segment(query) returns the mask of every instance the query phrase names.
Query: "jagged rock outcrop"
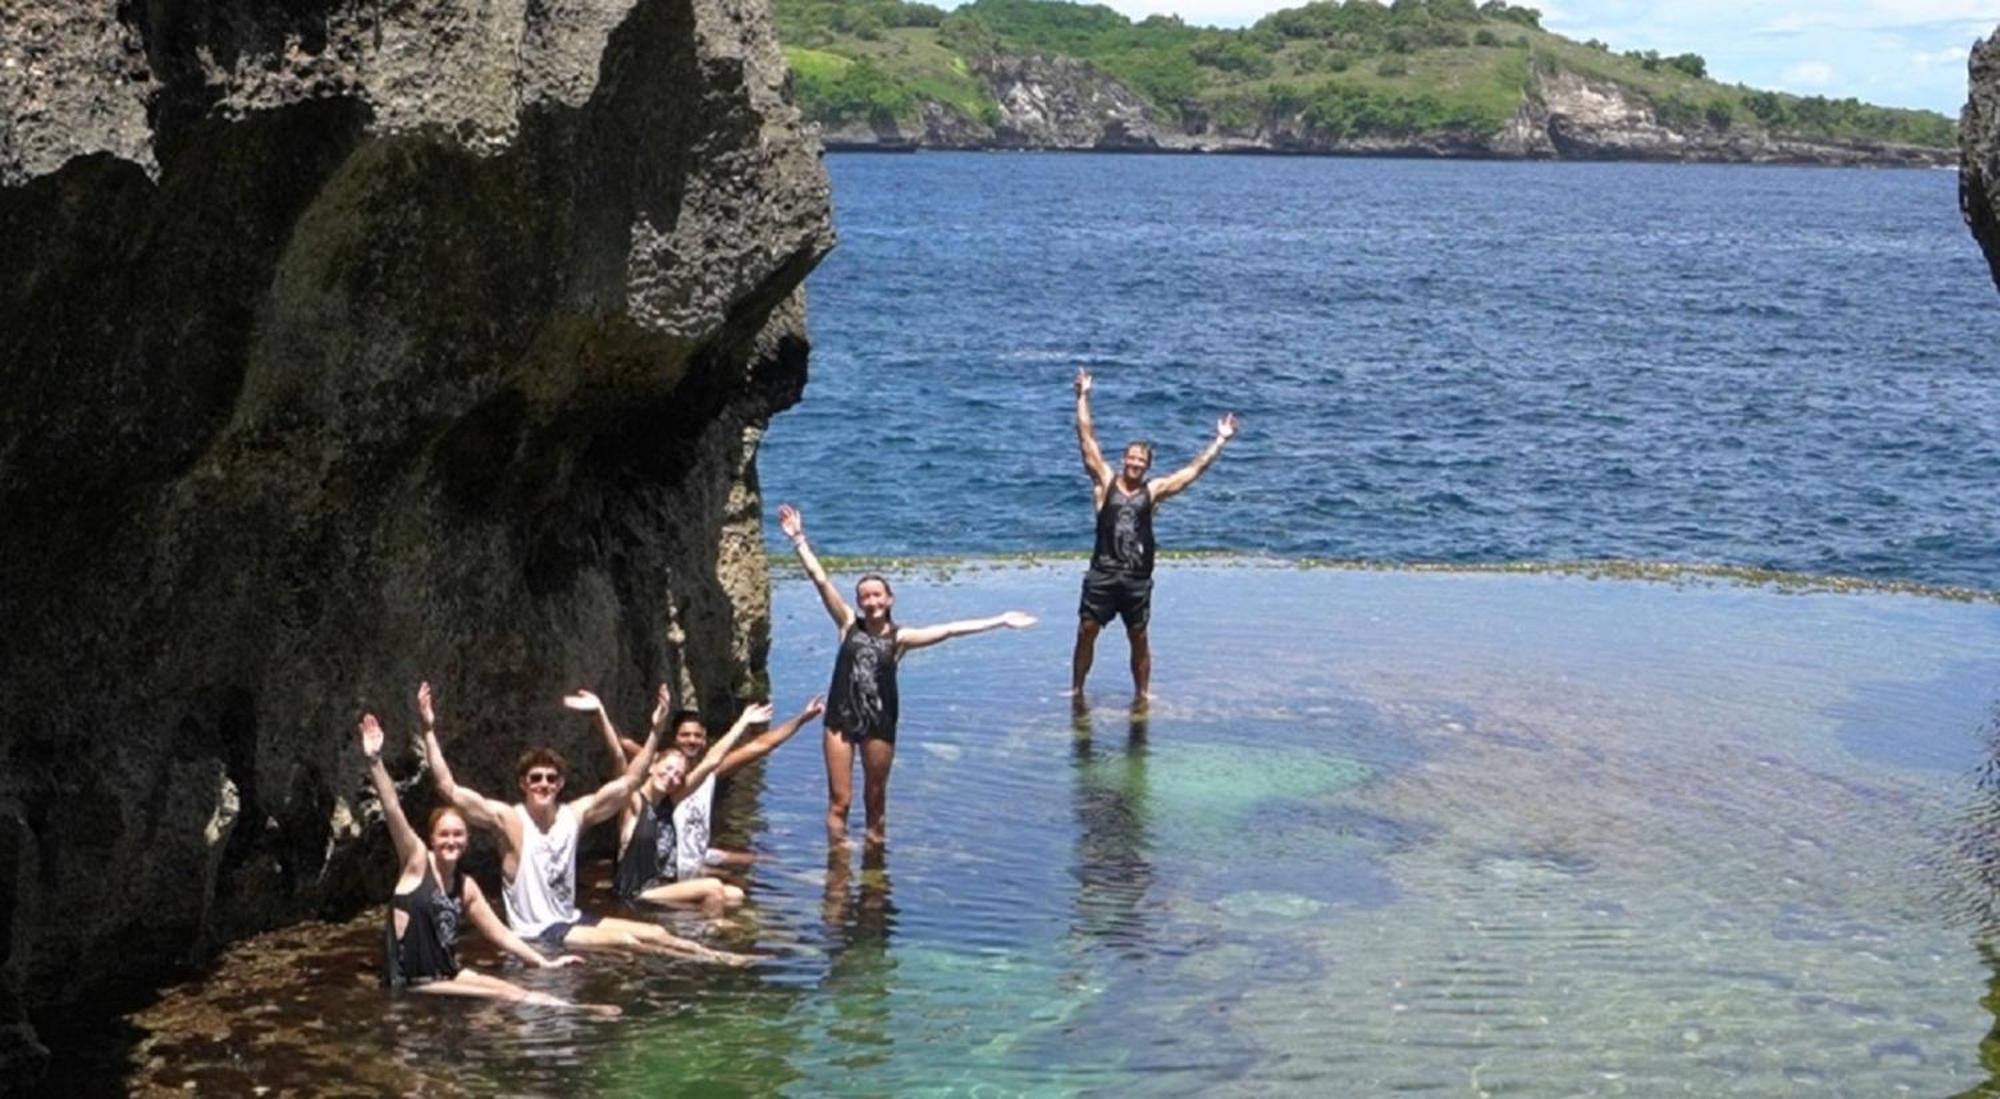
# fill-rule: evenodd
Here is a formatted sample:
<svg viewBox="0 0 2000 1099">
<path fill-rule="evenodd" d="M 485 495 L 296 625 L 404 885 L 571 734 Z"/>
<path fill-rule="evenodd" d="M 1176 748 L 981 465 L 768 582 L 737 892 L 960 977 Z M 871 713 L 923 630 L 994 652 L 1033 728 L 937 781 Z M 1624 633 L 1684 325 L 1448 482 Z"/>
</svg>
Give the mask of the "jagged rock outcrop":
<svg viewBox="0 0 2000 1099">
<path fill-rule="evenodd" d="M 1494 133 L 1441 130 L 1390 136 L 1357 136 L 1314 129 L 1304 109 L 1225 123 L 1188 104 L 1177 118 L 1166 118 L 1133 90 L 1086 63 L 1063 58 L 993 56 L 973 66 L 998 108 L 992 125 L 969 118 L 945 104 L 923 101 L 914 133 L 891 124 L 837 129 L 826 134 L 829 146 L 843 148 L 918 148 L 1100 150 L 1599 160 L 1652 160 L 1845 165 L 1935 166 L 1950 159 L 1946 150 L 1877 142 L 1819 142 L 1778 135 L 1740 119 L 1720 127 L 1705 122 L 1667 124 L 1651 101 L 1612 82 L 1592 80 L 1560 68 L 1537 68 L 1521 108 Z"/>
<path fill-rule="evenodd" d="M 1088 64 L 1067 58 L 1013 57 L 996 56 L 983 59 L 973 67 L 997 103 L 999 119 L 993 127 L 996 145 L 1026 148 L 1153 149 L 1161 144 L 1150 104 L 1119 82 L 1105 77 Z"/>
<path fill-rule="evenodd" d="M 1148 101 L 1120 82 L 1101 73 L 1088 63 L 1066 58 L 994 55 L 976 60 L 971 70 L 984 84 L 995 105 L 991 119 L 971 118 L 951 106 L 933 101 L 920 102 L 914 132 L 907 132 L 893 123 L 840 127 L 824 134 L 828 147 L 890 149 L 923 147 L 936 148 L 1115 150 L 1148 151 L 1186 143 L 1185 138 L 1162 127 Z"/>
<path fill-rule="evenodd" d="M 38 1055 L 22 1014 L 39 1017 L 263 926 L 358 904 L 386 868 L 366 850 L 351 727 L 358 708 L 377 708 L 407 746 L 415 681 L 437 682 L 444 726 L 467 779 L 505 794 L 524 742 L 590 743 L 553 703 L 564 689 L 592 683 L 635 721 L 652 682 L 680 674 L 665 639 L 670 610 L 687 636 L 688 676 L 712 709 L 760 688 L 769 619 L 753 454 L 768 416 L 797 399 L 806 371 L 801 281 L 832 244 L 826 182 L 809 128 L 800 126 L 762 0 L 504 0 L 472 6 L 308 0 L 278 5 L 0 1 L 0 389 L 0 962 L 0 1077 L 19 1083 Z"/>
<path fill-rule="evenodd" d="M 1539 69 L 1526 105 L 1491 143 L 1498 155 L 1550 156 L 1581 160 L 1647 160 L 1923 167 L 1941 164 L 1950 154 L 1942 149 L 1868 141 L 1836 142 L 1806 140 L 1776 134 L 1743 119 L 1720 127 L 1703 121 L 1673 125 L 1664 122 L 1654 104 L 1612 82 L 1594 81 L 1563 69 Z"/>
<path fill-rule="evenodd" d="M 1960 200 L 1966 222 L 1987 256 L 1996 285 L 2000 288 L 2000 30 L 1974 46 L 1969 61 L 1968 101 L 1961 117 Z"/>
</svg>

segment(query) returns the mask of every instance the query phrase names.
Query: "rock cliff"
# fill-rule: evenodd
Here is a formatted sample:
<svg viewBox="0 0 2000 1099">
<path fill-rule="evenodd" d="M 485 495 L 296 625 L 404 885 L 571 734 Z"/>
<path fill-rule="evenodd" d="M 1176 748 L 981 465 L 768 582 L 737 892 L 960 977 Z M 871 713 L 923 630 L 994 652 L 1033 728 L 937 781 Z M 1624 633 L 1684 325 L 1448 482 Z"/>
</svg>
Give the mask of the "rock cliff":
<svg viewBox="0 0 2000 1099">
<path fill-rule="evenodd" d="M 436 681 L 446 739 L 471 783 L 509 793 L 512 757 L 527 741 L 553 740 L 598 775 L 581 723 L 554 706 L 563 690 L 590 683 L 635 721 L 653 681 L 687 678 L 711 710 L 761 689 L 769 617 L 754 456 L 767 417 L 797 399 L 806 373 L 801 280 L 832 245 L 826 182 L 810 128 L 800 126 L 762 0 L 501 0 L 476 6 L 304 0 L 277 5 L 0 0 L 0 322 L 0 892 L 0 1076 L 20 1082 L 41 1054 L 31 1022 L 271 924 L 349 908 L 383 887 L 383 853 L 366 827 L 351 727 L 359 708 L 382 712 L 406 773 L 415 681 Z M 666 640 L 671 616 L 688 639 L 683 669 Z"/>
<path fill-rule="evenodd" d="M 1551 67 L 1535 70 L 1520 111 L 1492 133 L 1440 130 L 1396 136 L 1354 136 L 1315 130 L 1302 109 L 1288 114 L 1264 113 L 1250 121 L 1225 122 L 1192 110 L 1168 119 L 1137 93 L 1086 63 L 1064 58 L 997 56 L 980 61 L 973 69 L 998 107 L 992 124 L 967 118 L 941 102 L 923 102 L 913 133 L 892 126 L 839 128 L 825 134 L 829 146 L 840 148 L 1001 148 L 1616 160 L 1642 160 L 1849 165 L 1931 166 L 1949 161 L 1949 151 L 1885 143 L 1809 141 L 1775 133 L 1740 118 L 1720 127 L 1703 120 L 1667 122 L 1653 102 L 1619 85 Z"/>
<path fill-rule="evenodd" d="M 1969 63 L 1968 101 L 1961 117 L 1960 199 L 1966 221 L 1987 256 L 1996 285 L 2000 287 L 2000 30 L 1974 46 Z"/>
</svg>

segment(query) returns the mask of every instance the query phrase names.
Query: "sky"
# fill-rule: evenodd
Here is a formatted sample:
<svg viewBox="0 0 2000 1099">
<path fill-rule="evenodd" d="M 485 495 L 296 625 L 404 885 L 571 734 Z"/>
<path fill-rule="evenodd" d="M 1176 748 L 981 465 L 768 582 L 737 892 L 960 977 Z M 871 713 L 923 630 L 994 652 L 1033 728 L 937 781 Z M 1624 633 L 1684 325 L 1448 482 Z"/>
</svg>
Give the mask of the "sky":
<svg viewBox="0 0 2000 1099">
<path fill-rule="evenodd" d="M 1973 42 L 2000 29 L 2000 0 L 1675 0 L 1651 4 L 1622 0 L 1526 0 L 1544 13 L 1544 27 L 1579 40 L 1597 38 L 1619 51 L 1655 49 L 1665 54 L 1696 52 L 1707 60 L 1710 77 L 1757 87 L 1840 98 L 1850 96 L 1881 105 L 1932 109 L 1956 117 L 1965 101 L 1967 51 Z M 1193 25 L 1244 26 L 1272 10 L 1300 5 L 1305 0 L 1102 0 L 1135 20 L 1149 14 L 1177 14 Z"/>
</svg>

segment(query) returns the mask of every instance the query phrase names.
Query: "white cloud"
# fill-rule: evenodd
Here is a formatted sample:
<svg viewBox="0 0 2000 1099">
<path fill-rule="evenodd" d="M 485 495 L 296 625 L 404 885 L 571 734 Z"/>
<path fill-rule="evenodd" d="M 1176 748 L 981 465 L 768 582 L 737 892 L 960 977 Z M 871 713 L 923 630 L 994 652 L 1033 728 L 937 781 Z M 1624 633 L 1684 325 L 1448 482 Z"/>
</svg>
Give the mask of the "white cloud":
<svg viewBox="0 0 2000 1099">
<path fill-rule="evenodd" d="M 1783 74 L 1783 81 L 1790 88 L 1812 88 L 1825 87 L 1833 82 L 1835 74 L 1831 66 L 1821 61 L 1809 61 L 1795 64 L 1786 69 Z"/>
<path fill-rule="evenodd" d="M 1911 55 L 1912 60 L 1918 68 L 1926 68 L 1963 65 L 1967 58 L 1968 50 L 1961 46 L 1949 46 L 1944 48 L 1928 52 L 1918 52 Z"/>
</svg>

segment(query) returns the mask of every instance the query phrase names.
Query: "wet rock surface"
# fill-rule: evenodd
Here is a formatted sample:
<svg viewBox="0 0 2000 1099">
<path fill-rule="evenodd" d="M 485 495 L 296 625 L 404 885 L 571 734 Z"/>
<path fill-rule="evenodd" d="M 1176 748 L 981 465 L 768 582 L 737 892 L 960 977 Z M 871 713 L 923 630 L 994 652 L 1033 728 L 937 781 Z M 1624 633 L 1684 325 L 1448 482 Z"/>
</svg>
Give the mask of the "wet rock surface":
<svg viewBox="0 0 2000 1099">
<path fill-rule="evenodd" d="M 1989 259 L 1996 285 L 2000 287 L 2000 30 L 1974 46 L 1969 61 L 1968 101 L 1960 119 L 1961 146 L 1960 185 L 1961 204 L 1967 223 Z"/>
<path fill-rule="evenodd" d="M 407 775 L 416 680 L 437 683 L 445 738 L 466 781 L 505 795 L 518 749 L 548 739 L 589 764 L 587 728 L 554 705 L 562 691 L 589 683 L 633 723 L 656 680 L 683 680 L 712 712 L 761 691 L 769 618 L 754 457 L 765 421 L 800 395 L 807 354 L 800 283 L 832 243 L 826 179 L 786 92 L 784 63 L 758 0 L 613 0 L 414 7 L 332 1 L 255 7 L 7 2 L 0 63 L 0 331 L 0 825 L 0 1077 L 27 1081 L 44 1058 L 30 1021 L 192 960 L 257 929 L 352 910 L 388 886 L 350 742 L 355 712 L 374 708 L 392 729 L 392 769 Z"/>
</svg>

